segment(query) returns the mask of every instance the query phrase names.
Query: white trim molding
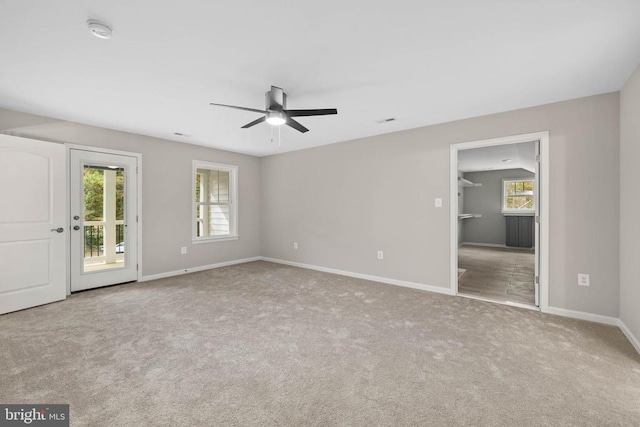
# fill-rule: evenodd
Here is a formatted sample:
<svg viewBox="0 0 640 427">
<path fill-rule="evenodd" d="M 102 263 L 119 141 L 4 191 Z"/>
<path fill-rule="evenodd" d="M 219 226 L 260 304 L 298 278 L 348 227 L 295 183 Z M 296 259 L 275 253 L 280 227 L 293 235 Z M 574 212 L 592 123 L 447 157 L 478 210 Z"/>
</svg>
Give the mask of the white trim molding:
<svg viewBox="0 0 640 427">
<path fill-rule="evenodd" d="M 548 312 L 549 306 L 549 190 L 550 186 L 549 175 L 549 142 L 550 138 L 548 130 L 533 133 L 451 144 L 450 149 L 450 201 L 449 205 L 450 215 L 450 294 L 457 295 L 458 291 L 458 268 L 457 264 L 458 252 L 458 167 L 457 163 L 459 150 L 535 141 L 539 141 L 539 161 L 541 165 L 539 177 L 540 189 L 538 197 L 540 246 L 537 250 L 540 262 L 538 271 L 540 291 L 539 307 L 542 312 Z"/>
<path fill-rule="evenodd" d="M 264 261 L 275 263 L 302 268 L 340 275 L 350 277 L 398 286 L 416 289 L 431 292 L 449 295 L 453 295 L 449 288 L 435 286 L 401 280 L 394 279 L 347 271 L 296 262 L 273 258 L 265 257 L 260 257 Z"/>
<path fill-rule="evenodd" d="M 630 330 L 624 323 L 621 319 L 618 319 L 618 325 L 626 337 L 631 343 L 638 353 L 640 354 L 640 340 L 636 337 L 633 334 Z"/>
<path fill-rule="evenodd" d="M 77 150 L 100 153 L 119 155 L 136 158 L 136 173 L 137 209 L 137 257 L 136 261 L 137 265 L 137 281 L 142 280 L 143 262 L 142 251 L 143 251 L 142 228 L 143 217 L 142 194 L 142 185 L 143 159 L 141 153 L 118 150 L 94 146 L 88 146 L 71 143 L 64 143 L 67 159 L 67 188 L 70 189 L 71 183 L 71 178 L 70 174 L 71 166 L 70 160 L 71 156 L 71 150 Z M 71 295 L 71 269 L 70 262 L 67 262 L 67 295 Z M 67 191 L 67 198 L 66 203 L 69 208 L 71 201 L 70 191 Z M 67 251 L 69 254 L 71 249 L 70 236 L 68 236 Z M 71 228 L 70 216 L 67 214 L 67 228 Z"/>
<path fill-rule="evenodd" d="M 210 243 L 233 240 L 238 240 L 238 228 L 238 166 L 197 160 L 192 160 L 192 217 L 192 244 Z M 229 201 L 225 204 L 229 206 L 229 234 L 217 236 L 207 235 L 198 237 L 197 205 L 201 205 L 201 212 L 206 212 L 205 207 L 217 205 L 216 203 L 196 201 L 196 188 L 195 184 L 197 181 L 198 169 L 204 169 L 210 171 L 224 171 L 229 173 Z M 205 216 L 205 229 L 209 228 L 207 216 Z"/>
<path fill-rule="evenodd" d="M 257 257 L 253 257 L 223 262 L 201 266 L 193 267 L 162 273 L 150 275 L 142 276 L 143 277 L 137 281 L 139 282 L 144 282 L 186 274 L 223 267 L 246 263 L 251 262 L 258 261 L 263 258 L 259 256 L 255 256 Z"/>
<path fill-rule="evenodd" d="M 533 248 L 509 247 L 503 244 L 482 243 L 474 242 L 462 242 L 461 246 L 467 245 L 470 246 L 491 247 L 494 248 L 507 248 L 511 250 L 533 251 L 531 250 L 535 249 Z"/>
<path fill-rule="evenodd" d="M 548 307 L 545 313 L 551 314 L 582 320 L 611 325 L 618 326 L 620 322 L 618 318 L 590 313 L 586 312 L 578 311 L 555 307 Z"/>
</svg>

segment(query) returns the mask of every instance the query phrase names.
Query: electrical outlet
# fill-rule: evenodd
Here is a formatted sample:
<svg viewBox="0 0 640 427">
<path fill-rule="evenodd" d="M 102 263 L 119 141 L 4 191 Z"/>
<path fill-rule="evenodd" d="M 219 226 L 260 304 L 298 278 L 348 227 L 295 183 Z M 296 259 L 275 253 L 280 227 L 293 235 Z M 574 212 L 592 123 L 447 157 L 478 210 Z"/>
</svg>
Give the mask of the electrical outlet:
<svg viewBox="0 0 640 427">
<path fill-rule="evenodd" d="M 384 256 L 383 251 L 378 251 L 377 254 L 377 258 L 380 260 L 382 260 Z"/>
<path fill-rule="evenodd" d="M 294 250 L 298 250 L 299 246 L 298 247 L 298 242 L 293 242 L 293 248 Z"/>
<path fill-rule="evenodd" d="M 578 276 L 578 285 L 581 286 L 586 286 L 586 287 L 590 286 L 590 276 L 589 274 L 579 273 Z"/>
<path fill-rule="evenodd" d="M 181 247 L 181 254 L 187 254 L 187 247 Z"/>
<path fill-rule="evenodd" d="M 437 208 L 441 208 L 442 206 L 442 198 L 435 198 L 435 207 Z"/>
</svg>

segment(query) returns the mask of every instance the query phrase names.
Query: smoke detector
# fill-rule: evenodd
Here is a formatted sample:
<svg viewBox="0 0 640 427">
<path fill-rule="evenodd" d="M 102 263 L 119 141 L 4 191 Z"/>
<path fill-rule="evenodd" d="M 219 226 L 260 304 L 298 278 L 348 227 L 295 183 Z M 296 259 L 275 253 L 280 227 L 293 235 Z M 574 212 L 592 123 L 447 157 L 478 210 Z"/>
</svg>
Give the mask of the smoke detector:
<svg viewBox="0 0 640 427">
<path fill-rule="evenodd" d="M 103 39 L 112 39 L 113 32 L 111 28 L 105 24 L 97 20 L 88 20 L 87 23 L 89 29 L 92 34 L 97 37 Z"/>
</svg>

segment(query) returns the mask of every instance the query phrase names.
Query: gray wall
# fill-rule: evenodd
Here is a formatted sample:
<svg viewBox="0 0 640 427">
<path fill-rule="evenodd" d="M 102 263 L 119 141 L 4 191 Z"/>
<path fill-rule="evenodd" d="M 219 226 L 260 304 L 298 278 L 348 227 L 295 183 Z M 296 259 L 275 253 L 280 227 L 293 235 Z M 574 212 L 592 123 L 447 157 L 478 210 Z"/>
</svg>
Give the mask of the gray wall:
<svg viewBox="0 0 640 427">
<path fill-rule="evenodd" d="M 507 179 L 532 177 L 536 175 L 524 169 L 507 169 L 509 170 L 486 171 L 465 173 L 463 177 L 475 183 L 482 183 L 482 187 L 475 187 L 465 188 L 464 201 L 466 213 L 481 214 L 483 217 L 463 220 L 464 234 L 464 242 L 500 245 L 506 245 L 506 224 L 505 217 L 502 213 L 502 180 Z"/>
<path fill-rule="evenodd" d="M 640 337 L 640 223 L 637 218 L 640 210 L 640 192 L 637 185 L 639 172 L 638 163 L 640 159 L 640 66 L 632 76 L 621 92 L 621 110 L 620 185 L 621 203 L 620 216 L 620 318 L 638 340 Z"/>
<path fill-rule="evenodd" d="M 67 122 L 0 109 L 0 132 L 14 135 L 60 143 L 72 143 L 142 153 L 142 211 L 143 215 L 142 230 L 143 260 L 142 271 L 144 276 L 260 255 L 259 213 L 260 209 L 259 186 L 260 159 L 255 157 L 106 129 Z M 192 209 L 192 163 L 193 159 L 239 165 L 239 239 L 234 241 L 197 244 L 191 245 Z M 188 254 L 180 255 L 181 246 L 188 246 Z"/>
<path fill-rule="evenodd" d="M 545 130 L 550 130 L 550 302 L 552 306 L 610 316 L 619 316 L 620 197 L 617 189 L 620 183 L 620 93 L 613 93 L 426 127 L 258 159 L 253 157 L 8 111 L 0 109 L 0 131 L 14 135 L 139 152 L 143 154 L 143 274 L 148 275 L 254 256 L 265 256 L 449 288 L 449 144 Z M 240 240 L 191 246 L 191 162 L 198 159 L 239 165 L 240 205 Z M 623 242 L 623 314 L 626 323 L 638 333 L 638 315 L 629 302 L 638 298 L 636 272 L 632 242 Z M 623 159 L 637 158 L 637 73 L 623 93 L 624 115 L 622 120 L 625 137 Z M 622 210 L 630 216 L 640 202 L 627 186 Z M 591 287 L 577 287 L 577 272 L 591 273 Z M 623 162 L 622 176 L 632 176 L 633 165 Z M 433 198 L 443 197 L 444 208 L 434 208 Z M 179 246 L 189 246 L 189 255 L 179 256 Z M 385 260 L 376 260 L 376 250 L 385 250 Z M 300 249 L 294 252 L 292 242 L 299 241 Z M 629 239 L 637 241 L 638 229 Z M 623 222 L 633 223 L 623 215 Z"/>
<path fill-rule="evenodd" d="M 262 227 L 262 255 L 275 258 L 449 288 L 449 144 L 547 130 L 550 134 L 550 306 L 617 317 L 619 306 L 619 194 L 617 190 L 619 183 L 619 92 L 382 135 L 264 158 L 261 165 Z M 576 277 L 578 272 L 591 273 L 591 287 L 578 287 Z M 435 197 L 443 197 L 444 208 L 434 208 Z M 385 250 L 385 260 L 376 260 L 376 250 Z M 292 241 L 299 241 L 300 249 L 293 251 Z"/>
</svg>

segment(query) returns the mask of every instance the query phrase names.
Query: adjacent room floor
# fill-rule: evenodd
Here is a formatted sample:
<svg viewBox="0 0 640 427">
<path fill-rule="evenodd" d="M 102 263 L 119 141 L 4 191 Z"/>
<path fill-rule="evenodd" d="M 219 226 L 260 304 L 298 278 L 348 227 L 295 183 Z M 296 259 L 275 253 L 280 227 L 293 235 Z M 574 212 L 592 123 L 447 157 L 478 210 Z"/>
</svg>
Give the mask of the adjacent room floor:
<svg viewBox="0 0 640 427">
<path fill-rule="evenodd" d="M 618 328 L 475 300 L 433 293 L 264 262 L 255 262 L 142 283 L 128 284 L 73 294 L 65 301 L 0 316 L 0 402 L 25 403 L 69 403 L 73 426 L 265 426 L 398 426 L 513 425 L 640 426 L 640 357 Z"/>
<path fill-rule="evenodd" d="M 534 276 L 535 272 L 535 255 L 534 251 L 503 248 L 497 248 L 478 246 L 464 245 L 458 249 L 458 267 L 464 271 L 459 270 L 458 292 L 466 295 L 477 296 L 501 302 L 511 302 L 534 306 L 535 302 Z"/>
</svg>

